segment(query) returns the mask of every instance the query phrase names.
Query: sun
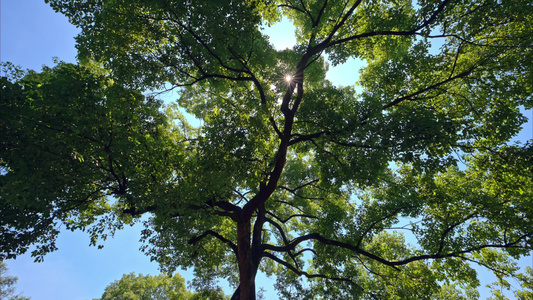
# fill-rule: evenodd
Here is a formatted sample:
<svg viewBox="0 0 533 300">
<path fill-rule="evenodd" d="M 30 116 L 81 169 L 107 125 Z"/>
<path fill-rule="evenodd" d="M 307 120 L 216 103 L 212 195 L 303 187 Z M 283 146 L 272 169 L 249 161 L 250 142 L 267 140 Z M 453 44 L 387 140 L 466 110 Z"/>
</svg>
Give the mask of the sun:
<svg viewBox="0 0 533 300">
<path fill-rule="evenodd" d="M 293 79 L 293 76 L 289 74 L 285 75 L 285 80 L 287 83 L 291 83 Z"/>
</svg>

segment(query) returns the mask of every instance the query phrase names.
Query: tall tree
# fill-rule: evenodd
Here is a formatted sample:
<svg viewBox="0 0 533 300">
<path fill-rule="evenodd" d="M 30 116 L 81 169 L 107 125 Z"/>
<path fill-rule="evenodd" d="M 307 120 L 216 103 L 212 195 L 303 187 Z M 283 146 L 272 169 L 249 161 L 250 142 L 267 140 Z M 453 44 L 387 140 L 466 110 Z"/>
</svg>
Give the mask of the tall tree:
<svg viewBox="0 0 533 300">
<path fill-rule="evenodd" d="M 532 250 L 533 218 L 533 143 L 509 144 L 525 120 L 519 107 L 532 108 L 533 6 L 528 1 L 510 0 L 369 1 L 357 0 L 199 1 L 141 0 L 47 0 L 82 30 L 77 39 L 80 59 L 84 64 L 100 64 L 111 73 L 106 76 L 109 87 L 97 86 L 60 92 L 58 83 L 28 85 L 37 74 L 7 85 L 7 104 L 21 97 L 31 108 L 36 98 L 51 104 L 37 110 L 44 115 L 32 118 L 37 125 L 28 126 L 18 117 L 1 127 L 15 144 L 2 144 L 2 200 L 3 231 L 9 229 L 9 246 L 1 251 L 14 256 L 32 243 L 41 243 L 43 252 L 53 249 L 53 236 L 61 222 L 77 229 L 92 225 L 95 239 L 108 228 L 117 228 L 143 214 L 151 215 L 143 236 L 147 253 L 169 272 L 181 267 L 194 267 L 197 284 L 207 284 L 216 277 L 226 277 L 237 287 L 233 299 L 255 299 L 255 277 L 259 269 L 278 278 L 277 286 L 284 297 L 390 299 L 467 297 L 479 285 L 472 263 L 494 272 L 501 282 L 517 273 L 515 260 Z M 339 87 L 326 80 L 327 56 L 334 65 L 356 57 L 365 61 L 358 84 L 363 92 L 357 93 L 353 87 Z M 179 89 L 178 106 L 201 121 L 194 129 L 175 110 L 165 117 L 137 91 L 170 89 Z M 286 16 L 296 25 L 298 45 L 288 50 L 276 51 L 259 29 L 278 20 Z M 80 103 L 101 107 L 104 99 L 129 99 L 101 109 L 121 116 L 100 118 L 90 112 L 80 120 L 73 112 Z M 15 215 L 25 209 L 36 216 L 22 227 Z M 28 145 L 18 147 L 14 126 L 27 135 Z M 51 165 L 36 165 L 26 158 L 45 154 Z M 50 181 L 44 170 L 52 170 L 55 181 L 38 190 L 30 188 Z M 65 108 L 65 122 L 62 113 L 40 122 L 48 113 Z M 50 142 L 55 150 L 53 156 L 45 153 Z M 135 135 L 124 133 L 131 121 Z M 67 98 L 71 106 L 50 99 Z M 50 124 L 59 116 L 60 130 Z M 88 79 L 74 76 L 79 85 Z M 106 142 L 117 148 L 106 151 Z M 30 181 L 20 180 L 30 173 Z M 449 288 L 458 284 L 464 289 Z"/>
</svg>

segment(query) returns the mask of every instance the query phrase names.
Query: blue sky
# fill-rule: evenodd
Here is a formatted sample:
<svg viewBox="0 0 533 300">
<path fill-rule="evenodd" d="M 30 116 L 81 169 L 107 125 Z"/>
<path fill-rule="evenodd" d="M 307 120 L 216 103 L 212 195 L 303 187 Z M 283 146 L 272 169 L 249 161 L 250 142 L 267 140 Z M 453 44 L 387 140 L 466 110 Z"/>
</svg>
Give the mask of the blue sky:
<svg viewBox="0 0 533 300">
<path fill-rule="evenodd" d="M 19 277 L 18 291 L 35 300 L 63 300 L 92 299 L 101 296 L 105 287 L 111 282 L 120 278 L 123 274 L 132 272 L 157 275 L 159 267 L 137 249 L 142 245 L 138 242 L 141 226 L 139 225 L 118 232 L 114 238 L 104 242 L 105 247 L 100 250 L 89 246 L 89 236 L 82 232 L 61 232 L 58 242 L 59 250 L 46 256 L 44 263 L 34 263 L 29 254 L 7 262 L 11 274 Z M 53 66 L 53 56 L 68 62 L 75 62 L 76 51 L 74 37 L 80 31 L 69 24 L 64 16 L 57 14 L 41 0 L 1 0 L 1 25 L 0 57 L 1 61 L 9 61 L 28 69 L 40 70 L 43 65 Z M 352 59 L 347 64 L 332 68 L 327 77 L 337 84 L 348 85 L 354 83 L 358 75 L 358 65 Z M 272 37 L 272 41 L 279 49 L 295 44 L 295 39 L 287 29 L 287 23 L 266 31 Z M 533 114 L 530 110 L 526 115 L 531 119 L 518 139 L 531 139 L 533 128 Z M 267 299 L 277 299 L 269 280 L 258 278 L 258 285 L 265 284 L 268 291 Z M 526 258 L 521 261 L 522 265 L 533 265 L 532 258 Z M 191 272 L 180 272 L 189 281 L 192 277 Z M 289 33 L 284 35 L 279 33 Z"/>
</svg>

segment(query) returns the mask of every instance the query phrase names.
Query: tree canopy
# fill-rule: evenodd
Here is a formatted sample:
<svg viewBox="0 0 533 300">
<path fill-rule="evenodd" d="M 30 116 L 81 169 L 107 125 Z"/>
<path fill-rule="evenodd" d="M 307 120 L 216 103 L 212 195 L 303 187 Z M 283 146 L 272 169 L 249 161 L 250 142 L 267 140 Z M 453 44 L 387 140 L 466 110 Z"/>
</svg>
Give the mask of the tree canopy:
<svg viewBox="0 0 533 300">
<path fill-rule="evenodd" d="M 124 274 L 120 280 L 117 280 L 107 286 L 101 298 L 94 300 L 149 300 L 153 299 L 160 300 L 223 300 L 227 298 L 220 289 L 208 290 L 202 291 L 198 293 L 193 293 L 186 290 L 184 278 L 178 274 L 171 276 L 163 274 L 155 276 L 130 273 L 131 274 Z"/>
<path fill-rule="evenodd" d="M 509 276 L 528 283 L 528 274 L 518 274 L 516 260 L 533 249 L 533 140 L 511 143 L 526 120 L 519 109 L 533 109 L 533 4 L 518 0 L 382 0 L 242 0 L 173 1 L 169 0 L 46 0 L 55 10 L 64 14 L 82 31 L 77 38 L 80 65 L 60 63 L 55 67 L 2 79 L 0 213 L 2 257 L 14 257 L 36 244 L 38 258 L 55 249 L 54 240 L 61 226 L 90 231 L 94 244 L 118 228 L 148 216 L 142 236 L 145 251 L 169 273 L 180 267 L 194 268 L 196 287 L 209 286 L 218 278 L 227 278 L 236 288 L 233 299 L 256 299 L 255 276 L 259 270 L 276 277 L 278 293 L 285 299 L 475 299 L 479 283 L 473 264 L 493 272 L 504 287 Z M 338 86 L 324 78 L 329 66 L 343 63 L 353 57 L 366 62 L 356 86 Z M 296 27 L 297 46 L 277 51 L 260 29 L 287 17 Z M 155 95 L 163 90 L 178 90 L 177 102 L 164 106 Z M 182 111 L 192 115 L 197 125 L 183 116 Z"/>
<path fill-rule="evenodd" d="M 6 265 L 3 261 L 0 261 L 0 299 L 7 300 L 29 300 L 31 299 L 20 295 L 15 295 L 15 286 L 18 280 L 17 276 L 11 276 L 7 274 L 8 269 Z"/>
</svg>

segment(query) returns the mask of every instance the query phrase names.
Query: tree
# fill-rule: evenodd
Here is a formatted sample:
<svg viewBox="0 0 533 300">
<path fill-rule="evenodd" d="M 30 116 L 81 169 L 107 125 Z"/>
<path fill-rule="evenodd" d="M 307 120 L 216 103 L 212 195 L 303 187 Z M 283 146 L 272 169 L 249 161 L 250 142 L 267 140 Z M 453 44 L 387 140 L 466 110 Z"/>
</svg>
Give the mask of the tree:
<svg viewBox="0 0 533 300">
<path fill-rule="evenodd" d="M 8 269 L 6 265 L 3 261 L 0 261 L 0 299 L 11 300 L 29 300 L 30 298 L 25 297 L 18 295 L 14 295 L 15 291 L 15 286 L 18 280 L 17 276 L 12 276 L 6 275 Z"/>
<path fill-rule="evenodd" d="M 53 239 L 61 222 L 73 229 L 90 227 L 94 239 L 145 214 L 151 216 L 143 233 L 145 251 L 169 273 L 180 267 L 194 267 L 197 285 L 208 285 L 217 277 L 227 278 L 237 287 L 232 299 L 255 299 L 255 276 L 259 270 L 275 276 L 282 297 L 389 299 L 473 297 L 479 283 L 472 263 L 494 272 L 503 286 L 510 275 L 519 278 L 515 260 L 532 250 L 533 218 L 533 142 L 510 144 L 525 120 L 519 108 L 532 109 L 533 7 L 526 1 L 512 0 L 366 1 L 356 0 L 200 1 L 47 0 L 82 30 L 77 39 L 80 62 L 93 68 L 69 66 L 69 78 L 54 82 L 64 65 L 40 74 L 31 73 L 19 81 L 4 80 L 3 105 L 18 113 L 2 122 L 2 176 L 1 205 L 4 255 L 14 256 L 36 243 L 41 246 L 38 256 L 53 249 Z M 293 49 L 275 50 L 259 29 L 286 16 L 295 24 L 298 43 Z M 324 78 L 329 64 L 339 64 L 356 57 L 367 62 L 357 83 L 360 88 L 336 86 Z M 179 89 L 178 107 L 162 113 L 159 106 L 140 92 Z M 200 126 L 191 126 L 178 112 L 184 110 L 199 120 Z M 42 166 L 26 158 L 46 156 L 50 163 Z M 91 113 L 79 114 L 79 105 L 89 105 Z M 31 126 L 22 121 L 30 114 Z M 32 189 L 42 183 L 47 189 Z"/>
<path fill-rule="evenodd" d="M 202 299 L 221 300 L 226 298 L 220 289 L 210 290 L 203 291 L 199 293 L 192 293 L 186 290 L 184 278 L 178 274 L 171 276 L 161 274 L 156 276 L 146 275 L 130 273 L 132 274 L 124 274 L 121 279 L 114 282 L 107 286 L 101 298 L 95 300 L 109 300 L 114 299 L 135 300 L 154 299 L 185 300 Z"/>
</svg>

